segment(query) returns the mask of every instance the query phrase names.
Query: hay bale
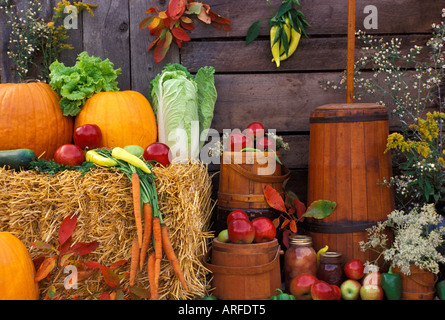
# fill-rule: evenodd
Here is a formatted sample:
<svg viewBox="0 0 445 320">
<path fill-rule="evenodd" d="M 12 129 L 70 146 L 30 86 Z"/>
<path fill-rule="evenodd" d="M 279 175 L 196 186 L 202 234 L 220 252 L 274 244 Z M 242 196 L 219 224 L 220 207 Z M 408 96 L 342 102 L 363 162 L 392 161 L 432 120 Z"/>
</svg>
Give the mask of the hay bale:
<svg viewBox="0 0 445 320">
<path fill-rule="evenodd" d="M 39 240 L 58 246 L 58 229 L 61 222 L 67 215 L 77 213 L 78 223 L 73 235 L 74 242 L 98 242 L 98 249 L 82 259 L 86 261 L 96 261 L 107 266 L 117 261 L 130 259 L 132 241 L 136 234 L 133 212 L 133 201 L 131 191 L 131 183 L 124 174 L 106 168 L 96 168 L 83 175 L 75 171 L 65 171 L 51 176 L 33 171 L 25 171 L 17 172 L 0 168 L 0 231 L 9 231 L 23 241 L 34 259 L 43 253 L 29 244 Z M 209 289 L 209 272 L 202 264 L 203 255 L 207 252 L 208 244 L 213 235 L 210 229 L 210 215 L 215 204 L 211 197 L 211 178 L 208 174 L 207 167 L 200 163 L 192 164 L 173 164 L 167 168 L 154 168 L 159 204 L 165 223 L 168 227 L 172 242 L 190 291 L 185 292 L 166 258 L 162 260 L 159 284 L 160 299 L 191 299 L 197 296 L 206 294 Z M 77 289 L 70 289 L 70 295 L 77 295 L 82 299 L 97 299 L 104 291 L 102 275 L 98 272 L 87 279 L 79 282 Z M 149 288 L 146 264 L 136 277 L 137 287 Z M 63 290 L 63 282 L 67 275 L 60 271 L 53 279 L 57 290 Z M 46 295 L 50 283 L 42 281 L 40 286 L 42 297 Z M 121 275 L 128 271 L 129 263 L 116 269 Z M 128 277 L 122 277 L 121 286 L 128 287 Z"/>
</svg>

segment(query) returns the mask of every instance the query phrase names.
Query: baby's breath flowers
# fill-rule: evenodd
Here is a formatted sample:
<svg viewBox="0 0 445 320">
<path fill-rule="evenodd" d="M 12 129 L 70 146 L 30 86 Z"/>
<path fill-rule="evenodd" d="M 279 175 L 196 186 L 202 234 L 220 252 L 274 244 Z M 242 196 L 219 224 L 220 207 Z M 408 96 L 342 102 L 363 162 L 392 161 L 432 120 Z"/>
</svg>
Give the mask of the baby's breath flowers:
<svg viewBox="0 0 445 320">
<path fill-rule="evenodd" d="M 376 261 L 382 256 L 384 260 L 399 268 L 405 275 L 411 275 L 410 266 L 414 265 L 423 270 L 438 274 L 440 264 L 445 262 L 445 258 L 438 249 L 444 242 L 445 227 L 443 225 L 443 217 L 437 213 L 433 204 L 427 204 L 419 209 L 415 208 L 408 212 L 396 210 L 390 213 L 387 220 L 380 222 L 367 230 L 368 234 L 368 242 L 360 241 L 360 246 L 363 251 L 370 250 L 377 252 L 381 255 L 376 260 Z M 388 229 L 392 229 L 394 236 L 394 241 L 390 244 L 387 234 L 384 231 Z"/>
<path fill-rule="evenodd" d="M 48 82 L 49 78 L 49 66 L 59 58 L 61 51 L 68 49 L 73 49 L 71 45 L 64 43 L 68 39 L 67 30 L 62 23 L 62 14 L 67 6 L 72 5 L 80 12 L 86 9 L 92 16 L 93 14 L 91 9 L 97 6 L 80 2 L 60 1 L 54 9 L 54 14 L 51 21 L 47 22 L 39 16 L 42 10 L 41 0 L 28 0 L 26 4 L 26 10 L 21 10 L 17 13 L 17 9 L 12 0 L 0 0 L 0 11 L 3 11 L 8 17 L 8 24 L 11 29 L 8 51 L 8 57 L 14 61 L 16 71 L 17 81 L 22 82 L 26 81 L 30 75 L 32 67 L 37 68 L 38 72 L 37 79 Z M 37 63 L 37 57 L 40 57 L 41 62 Z"/>
</svg>

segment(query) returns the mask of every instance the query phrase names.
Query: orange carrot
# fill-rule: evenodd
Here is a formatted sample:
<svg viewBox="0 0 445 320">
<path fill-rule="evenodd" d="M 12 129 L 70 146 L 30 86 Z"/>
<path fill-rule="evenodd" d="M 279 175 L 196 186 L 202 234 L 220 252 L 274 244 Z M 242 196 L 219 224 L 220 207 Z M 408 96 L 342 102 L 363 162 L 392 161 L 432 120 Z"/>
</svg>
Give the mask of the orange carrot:
<svg viewBox="0 0 445 320">
<path fill-rule="evenodd" d="M 148 256 L 147 269 L 148 276 L 150 287 L 151 299 L 153 300 L 157 300 L 159 299 L 158 294 L 158 288 L 156 287 L 155 274 L 155 262 L 156 258 L 155 257 L 155 253 L 153 252 Z"/>
<path fill-rule="evenodd" d="M 142 270 L 145 259 L 148 249 L 151 237 L 152 229 L 152 209 L 150 203 L 144 203 L 143 207 L 144 223 L 144 229 L 143 240 L 141 249 L 140 262 L 140 269 Z"/>
<path fill-rule="evenodd" d="M 156 259 L 162 259 L 162 240 L 161 229 L 161 225 L 159 217 L 155 216 L 157 217 L 153 217 L 153 231 L 154 243 Z"/>
<path fill-rule="evenodd" d="M 143 236 L 142 232 L 142 226 L 141 205 L 141 199 L 140 182 L 139 177 L 137 173 L 133 173 L 131 177 L 132 185 L 133 202 L 134 208 L 134 215 L 136 224 L 137 232 L 139 247 L 142 247 L 142 241 Z"/>
<path fill-rule="evenodd" d="M 180 267 L 179 262 L 177 258 L 173 248 L 169 237 L 168 232 L 167 226 L 163 224 L 161 227 L 162 241 L 162 245 L 165 253 L 172 266 L 173 269 L 176 275 L 185 289 L 186 290 L 188 291 L 188 287 L 185 280 L 183 273 Z"/>
<path fill-rule="evenodd" d="M 140 252 L 138 242 L 136 238 L 133 240 L 131 257 L 130 270 L 130 286 L 134 286 L 135 282 L 139 260 L 139 256 Z"/>
</svg>

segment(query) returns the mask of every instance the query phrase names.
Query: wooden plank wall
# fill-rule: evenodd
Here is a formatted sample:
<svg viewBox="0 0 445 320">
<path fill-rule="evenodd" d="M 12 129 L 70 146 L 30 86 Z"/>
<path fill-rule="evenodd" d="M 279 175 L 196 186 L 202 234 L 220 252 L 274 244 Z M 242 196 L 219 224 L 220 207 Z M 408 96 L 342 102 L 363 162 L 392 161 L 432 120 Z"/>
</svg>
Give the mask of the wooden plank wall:
<svg viewBox="0 0 445 320">
<path fill-rule="evenodd" d="M 283 162 L 292 172 L 290 186 L 302 200 L 306 200 L 309 135 L 309 117 L 312 109 L 328 103 L 341 103 L 346 101 L 346 95 L 323 91 L 319 86 L 319 80 L 336 80 L 346 66 L 347 1 L 301 0 L 301 9 L 311 25 L 308 29 L 309 38 L 303 38 L 296 54 L 277 69 L 271 61 L 266 21 L 262 23 L 260 37 L 249 45 L 245 46 L 245 35 L 250 25 L 260 19 L 272 15 L 266 1 L 250 0 L 203 0 L 216 12 L 232 21 L 232 31 L 228 32 L 216 29 L 197 20 L 195 30 L 190 33 L 192 41 L 188 42 L 180 52 L 175 46 L 161 64 L 154 64 L 152 52 L 145 52 L 151 38 L 146 30 L 138 30 L 139 22 L 146 16 L 145 11 L 152 6 L 152 0 L 90 0 L 89 3 L 98 4 L 94 18 L 87 14 L 81 16 L 78 30 L 70 30 L 70 42 L 75 46 L 75 50 L 64 53 L 62 60 L 68 64 L 73 64 L 78 53 L 86 49 L 90 54 L 109 59 L 122 69 L 119 80 L 121 90 L 132 89 L 147 95 L 149 83 L 167 62 L 180 62 L 193 73 L 203 66 L 214 66 L 216 70 L 216 84 L 218 95 L 212 128 L 217 130 L 243 128 L 252 121 L 261 121 L 268 129 L 275 129 L 291 145 L 291 150 L 283 153 Z M 383 36 L 403 38 L 404 49 L 409 48 L 415 44 L 424 45 L 431 34 L 431 24 L 441 20 L 441 11 L 445 6 L 445 0 L 356 0 L 356 29 Z M 5 16 L 0 13 L 0 81 L 8 82 L 12 81 L 11 63 L 6 55 L 8 29 L 5 22 Z M 374 5 L 378 11 L 378 28 L 374 30 L 365 30 L 364 25 L 365 16 L 364 9 L 368 5 Z M 44 16 L 50 17 L 57 0 L 45 0 Z M 153 0 L 161 10 L 166 8 L 169 0 Z M 271 0 L 272 6 L 277 9 L 282 0 Z M 25 1 L 15 0 L 20 7 Z M 212 171 L 218 170 L 218 166 L 211 166 Z M 357 43 L 357 56 L 361 46 Z"/>
</svg>

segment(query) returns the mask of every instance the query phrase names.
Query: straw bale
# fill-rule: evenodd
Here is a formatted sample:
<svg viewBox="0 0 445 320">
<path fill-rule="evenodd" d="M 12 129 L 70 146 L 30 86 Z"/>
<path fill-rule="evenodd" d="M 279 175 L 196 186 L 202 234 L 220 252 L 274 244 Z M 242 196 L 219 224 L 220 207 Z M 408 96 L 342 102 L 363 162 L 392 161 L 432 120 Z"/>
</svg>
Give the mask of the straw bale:
<svg viewBox="0 0 445 320">
<path fill-rule="evenodd" d="M 77 214 L 78 222 L 72 238 L 76 242 L 98 241 L 98 247 L 94 252 L 80 259 L 87 261 L 96 261 L 107 266 L 119 260 L 129 260 L 131 256 L 131 245 L 136 233 L 133 212 L 133 201 L 131 191 L 131 183 L 125 175 L 119 172 L 104 168 L 96 168 L 83 175 L 75 171 L 64 171 L 51 176 L 33 171 L 25 171 L 17 172 L 0 168 L 0 231 L 8 231 L 17 236 L 29 250 L 33 258 L 40 256 L 44 252 L 31 246 L 31 242 L 39 240 L 57 245 L 58 229 L 62 220 L 69 214 Z M 198 296 L 207 294 L 210 287 L 209 271 L 202 265 L 202 258 L 207 251 L 210 240 L 214 236 L 210 229 L 210 216 L 215 204 L 211 197 L 211 180 L 206 166 L 199 162 L 191 164 L 173 164 L 167 168 L 154 168 L 159 204 L 165 223 L 168 227 L 171 240 L 189 288 L 188 292 L 184 291 L 165 256 L 162 262 L 159 284 L 160 299 L 192 299 Z M 84 299 L 97 299 L 104 290 L 103 277 L 98 272 L 86 280 L 80 281 L 77 289 L 71 289 L 70 296 L 75 294 Z M 145 263 L 143 269 L 137 274 L 136 285 L 143 288 L 150 288 Z M 57 290 L 63 290 L 63 281 L 68 276 L 61 271 L 53 278 Z M 40 287 L 42 298 L 48 292 L 49 283 L 42 281 Z M 129 270 L 129 264 L 125 264 L 114 271 L 123 274 Z M 121 286 L 128 287 L 128 277 L 122 277 Z"/>
</svg>

